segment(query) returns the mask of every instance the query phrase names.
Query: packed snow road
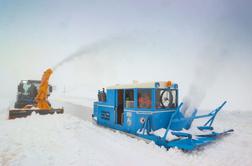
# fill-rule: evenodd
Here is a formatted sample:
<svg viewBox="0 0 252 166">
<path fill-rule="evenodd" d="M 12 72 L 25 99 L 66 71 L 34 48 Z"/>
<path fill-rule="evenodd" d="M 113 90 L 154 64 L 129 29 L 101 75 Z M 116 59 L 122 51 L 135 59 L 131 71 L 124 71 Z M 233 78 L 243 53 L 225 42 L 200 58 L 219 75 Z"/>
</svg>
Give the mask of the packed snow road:
<svg viewBox="0 0 252 166">
<path fill-rule="evenodd" d="M 29 117 L 13 120 L 0 119 L 0 166 L 16 165 L 27 166 L 39 165 L 43 166 L 48 165 L 82 165 L 89 166 L 142 165 L 152 166 L 155 165 L 161 166 L 174 165 L 208 165 L 212 166 L 221 165 L 242 165 L 244 166 L 252 164 L 252 123 L 251 125 L 252 117 L 250 112 L 222 112 L 217 119 L 216 125 L 235 129 L 234 133 L 224 138 L 216 143 L 210 145 L 202 150 L 189 153 L 185 153 L 176 149 L 170 149 L 168 152 L 166 149 L 158 147 L 152 143 L 148 144 L 140 140 L 135 139 L 114 131 L 92 124 L 86 116 L 90 114 L 90 109 L 65 103 L 64 107 L 69 111 L 62 115 L 47 115 L 45 116 L 33 115 Z M 81 113 L 81 111 L 87 111 L 88 113 Z"/>
</svg>

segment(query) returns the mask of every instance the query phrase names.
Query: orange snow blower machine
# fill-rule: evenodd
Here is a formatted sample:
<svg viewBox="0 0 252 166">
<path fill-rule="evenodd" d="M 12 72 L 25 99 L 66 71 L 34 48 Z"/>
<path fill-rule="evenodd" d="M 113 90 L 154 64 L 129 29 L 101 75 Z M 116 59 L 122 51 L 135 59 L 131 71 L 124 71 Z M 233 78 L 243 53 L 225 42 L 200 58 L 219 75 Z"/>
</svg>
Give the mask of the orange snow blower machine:
<svg viewBox="0 0 252 166">
<path fill-rule="evenodd" d="M 22 80 L 18 86 L 18 89 L 17 100 L 15 103 L 15 107 L 16 108 L 9 110 L 9 119 L 12 119 L 24 117 L 31 115 L 33 111 L 34 112 L 37 113 L 41 115 L 59 113 L 64 113 L 64 109 L 62 108 L 52 108 L 50 103 L 48 100 L 48 98 L 53 89 L 51 85 L 48 83 L 51 76 L 53 72 L 52 69 L 47 69 L 44 73 L 41 80 Z"/>
</svg>

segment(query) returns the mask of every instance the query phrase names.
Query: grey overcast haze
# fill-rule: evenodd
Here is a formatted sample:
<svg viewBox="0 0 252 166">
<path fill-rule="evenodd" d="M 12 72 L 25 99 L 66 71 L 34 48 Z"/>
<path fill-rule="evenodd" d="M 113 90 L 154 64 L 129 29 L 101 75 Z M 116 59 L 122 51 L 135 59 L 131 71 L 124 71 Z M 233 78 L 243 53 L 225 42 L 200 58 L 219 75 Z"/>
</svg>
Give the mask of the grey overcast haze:
<svg viewBox="0 0 252 166">
<path fill-rule="evenodd" d="M 40 79 L 43 71 L 50 67 L 56 67 L 50 81 L 56 87 L 55 94 L 59 96 L 64 93 L 72 96 L 95 99 L 98 89 L 115 84 L 126 84 L 136 80 L 140 82 L 157 81 L 172 81 L 178 83 L 180 95 L 180 102 L 189 98 L 202 109 L 209 109 L 215 107 L 225 100 L 229 101 L 225 109 L 232 111 L 241 110 L 252 110 L 252 9 L 252 1 L 246 0 L 133 0 L 39 0 L 0 0 L 0 101 L 1 107 L 7 107 L 15 101 L 17 85 L 21 79 Z"/>
</svg>

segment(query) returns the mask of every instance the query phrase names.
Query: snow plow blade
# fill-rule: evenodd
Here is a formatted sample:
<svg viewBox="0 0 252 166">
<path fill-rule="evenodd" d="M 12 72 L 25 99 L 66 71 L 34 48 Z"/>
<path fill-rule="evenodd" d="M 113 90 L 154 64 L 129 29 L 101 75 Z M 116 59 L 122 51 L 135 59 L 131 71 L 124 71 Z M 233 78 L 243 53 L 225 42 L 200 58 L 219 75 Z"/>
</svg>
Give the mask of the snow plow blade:
<svg viewBox="0 0 252 166">
<path fill-rule="evenodd" d="M 170 148 L 174 148 L 176 147 L 183 150 L 188 151 L 192 151 L 198 148 L 208 144 L 218 139 L 219 139 L 224 136 L 229 134 L 235 130 L 231 129 L 223 132 L 213 132 L 210 134 L 203 135 L 199 135 L 193 136 L 196 138 L 192 138 L 192 135 L 188 134 L 191 136 L 187 138 L 182 138 L 182 136 L 176 135 L 180 137 L 180 139 L 168 142 L 168 143 L 166 146 Z M 176 133 L 171 133 L 174 134 Z"/>
<path fill-rule="evenodd" d="M 63 114 L 64 113 L 64 109 L 62 108 L 58 108 L 60 109 L 52 109 L 48 110 L 42 109 L 15 109 L 9 110 L 9 119 L 13 119 L 18 118 L 26 117 L 30 115 L 34 112 L 41 115 L 53 114 L 55 113 L 59 114 Z"/>
</svg>

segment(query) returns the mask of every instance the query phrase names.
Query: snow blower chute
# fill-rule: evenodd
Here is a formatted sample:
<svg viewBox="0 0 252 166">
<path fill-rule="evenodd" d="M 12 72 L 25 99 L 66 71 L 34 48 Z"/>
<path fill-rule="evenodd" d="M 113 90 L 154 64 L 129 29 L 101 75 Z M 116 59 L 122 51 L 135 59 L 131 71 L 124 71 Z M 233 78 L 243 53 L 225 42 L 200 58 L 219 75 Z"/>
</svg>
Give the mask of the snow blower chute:
<svg viewBox="0 0 252 166">
<path fill-rule="evenodd" d="M 127 85 L 119 85 L 108 87 L 106 90 L 98 91 L 98 101 L 94 103 L 94 108 L 92 116 L 94 121 L 99 125 L 122 131 L 128 134 L 143 138 L 145 140 L 153 141 L 157 145 L 166 147 L 167 149 L 176 147 L 186 151 L 191 151 L 216 140 L 222 136 L 226 135 L 234 131 L 233 129 L 216 132 L 212 125 L 218 112 L 219 112 L 226 103 L 226 101 L 221 104 L 220 106 L 209 113 L 204 115 L 197 115 L 197 110 L 187 117 L 181 110 L 183 103 L 178 104 L 178 85 L 169 81 L 167 82 L 139 83 Z M 200 119 L 203 118 L 207 118 L 207 121 L 193 130 L 192 123 L 195 119 Z"/>
<path fill-rule="evenodd" d="M 9 111 L 9 119 L 13 119 L 17 118 L 24 117 L 31 115 L 33 111 L 34 112 L 37 113 L 41 115 L 57 113 L 63 113 L 65 109 L 61 108 L 57 108 L 57 109 L 51 107 L 51 105 L 48 100 L 49 95 L 52 91 L 52 86 L 48 83 L 50 77 L 52 73 L 52 69 L 47 69 L 44 73 L 42 77 L 41 81 L 35 80 L 24 80 L 19 83 L 18 88 L 17 100 L 15 104 L 15 108 L 10 110 Z"/>
</svg>

